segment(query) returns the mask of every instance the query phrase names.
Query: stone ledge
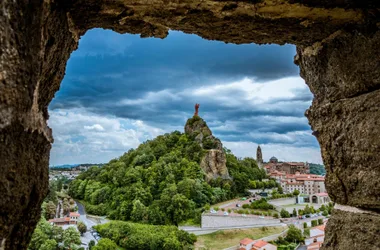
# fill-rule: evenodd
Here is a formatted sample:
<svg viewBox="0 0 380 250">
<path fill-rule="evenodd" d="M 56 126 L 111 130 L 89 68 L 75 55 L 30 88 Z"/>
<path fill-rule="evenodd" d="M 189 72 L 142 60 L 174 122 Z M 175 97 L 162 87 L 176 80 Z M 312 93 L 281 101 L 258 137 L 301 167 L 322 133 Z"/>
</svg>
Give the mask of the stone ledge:
<svg viewBox="0 0 380 250">
<path fill-rule="evenodd" d="M 332 215 L 327 224 L 326 231 L 327 231 L 322 249 L 323 250 L 346 250 L 355 249 L 376 250 L 380 249 L 380 243 L 379 239 L 380 231 L 380 216 L 358 213 L 353 213 L 334 209 Z"/>
</svg>

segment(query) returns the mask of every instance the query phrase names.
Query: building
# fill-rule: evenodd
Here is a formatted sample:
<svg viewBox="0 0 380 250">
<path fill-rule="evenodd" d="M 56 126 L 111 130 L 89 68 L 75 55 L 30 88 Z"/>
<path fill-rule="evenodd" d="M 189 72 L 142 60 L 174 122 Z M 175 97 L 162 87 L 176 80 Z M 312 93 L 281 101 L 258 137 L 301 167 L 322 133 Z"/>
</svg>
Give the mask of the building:
<svg viewBox="0 0 380 250">
<path fill-rule="evenodd" d="M 80 216 L 80 214 L 75 212 L 70 212 L 69 216 L 64 217 L 60 218 L 58 218 L 50 219 L 49 222 L 57 226 L 70 225 L 76 225 Z"/>
<path fill-rule="evenodd" d="M 255 241 L 252 247 L 252 250 L 277 250 L 277 246 L 274 245 L 262 240 L 259 240 Z"/>
<path fill-rule="evenodd" d="M 326 192 L 322 192 L 324 193 L 317 193 L 310 196 L 310 199 L 312 203 L 319 204 L 325 204 L 331 202 L 331 200 Z"/>
<path fill-rule="evenodd" d="M 325 232 L 325 225 L 319 225 L 321 226 L 314 227 L 310 229 L 310 234 L 309 238 L 306 238 L 305 241 L 305 245 L 306 245 L 308 250 L 319 250 L 324 240 Z"/>
<path fill-rule="evenodd" d="M 253 240 L 249 238 L 246 238 L 240 241 L 239 250 L 277 250 L 277 246 L 274 245 L 267 242 L 263 240 Z"/>
<path fill-rule="evenodd" d="M 267 163 L 264 167 L 267 173 L 269 174 L 272 172 L 277 171 L 284 172 L 288 174 L 294 174 L 298 172 L 302 174 L 309 174 L 310 172 L 310 167 L 308 163 L 298 162 L 278 162 L 277 158 L 273 156 L 273 157 L 270 158 L 269 163 Z"/>
<path fill-rule="evenodd" d="M 255 241 L 249 238 L 244 238 L 244 239 L 240 241 L 239 250 L 251 250 L 252 248 L 252 246 L 254 242 Z"/>
<path fill-rule="evenodd" d="M 302 174 L 298 172 L 294 174 L 288 174 L 285 172 L 278 171 L 274 171 L 269 174 L 271 178 L 275 178 L 276 182 L 280 184 L 282 188 L 285 193 L 292 193 L 297 189 L 301 194 L 305 194 L 309 195 L 326 193 L 325 183 L 325 178 L 322 176 L 311 174 Z M 319 200 L 322 201 L 323 199 Z M 318 203 L 320 202 L 315 202 Z"/>
<path fill-rule="evenodd" d="M 260 146 L 257 147 L 256 157 L 256 161 L 259 168 L 262 168 L 263 166 L 263 162 L 262 151 Z"/>
</svg>

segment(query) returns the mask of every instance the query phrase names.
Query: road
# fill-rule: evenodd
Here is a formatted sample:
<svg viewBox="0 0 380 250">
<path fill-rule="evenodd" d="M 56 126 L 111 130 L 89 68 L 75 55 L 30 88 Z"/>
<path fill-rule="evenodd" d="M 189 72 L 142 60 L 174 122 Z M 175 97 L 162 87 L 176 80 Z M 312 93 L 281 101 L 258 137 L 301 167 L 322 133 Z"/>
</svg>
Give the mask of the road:
<svg viewBox="0 0 380 250">
<path fill-rule="evenodd" d="M 81 236 L 81 241 L 87 245 L 91 240 L 97 241 L 89 231 L 93 226 L 97 225 L 97 223 L 87 218 L 85 210 L 83 205 L 77 201 L 76 202 L 76 203 L 78 207 L 78 212 L 80 215 L 80 221 L 82 221 L 87 227 L 87 229 L 88 231 Z"/>
</svg>

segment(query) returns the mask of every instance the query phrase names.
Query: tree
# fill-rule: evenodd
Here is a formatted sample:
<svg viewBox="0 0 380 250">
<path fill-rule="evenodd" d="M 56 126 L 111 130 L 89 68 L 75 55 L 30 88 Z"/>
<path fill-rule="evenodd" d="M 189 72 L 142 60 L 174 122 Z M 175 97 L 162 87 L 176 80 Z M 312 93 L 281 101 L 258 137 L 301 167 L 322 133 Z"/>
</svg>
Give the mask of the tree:
<svg viewBox="0 0 380 250">
<path fill-rule="evenodd" d="M 273 216 L 274 218 L 278 219 L 279 217 L 278 213 L 274 213 Z"/>
<path fill-rule="evenodd" d="M 306 229 L 308 227 L 306 222 L 303 223 L 303 228 Z"/>
<path fill-rule="evenodd" d="M 311 222 L 311 226 L 314 227 L 316 227 L 318 225 L 318 221 L 316 220 L 312 220 Z"/>
<path fill-rule="evenodd" d="M 118 249 L 118 247 L 116 243 L 110 239 L 106 238 L 103 238 L 99 240 L 97 245 L 92 247 L 91 249 L 94 250 L 113 250 Z"/>
<path fill-rule="evenodd" d="M 283 189 L 279 183 L 277 189 L 279 194 L 283 194 Z"/>
<path fill-rule="evenodd" d="M 298 196 L 300 194 L 299 190 L 294 190 L 293 194 L 294 196 Z"/>
<path fill-rule="evenodd" d="M 309 228 L 305 228 L 303 233 L 305 237 L 310 237 L 310 229 Z"/>
<path fill-rule="evenodd" d="M 280 214 L 283 219 L 284 218 L 289 218 L 290 216 L 289 212 L 287 210 L 283 209 L 280 211 Z"/>
<path fill-rule="evenodd" d="M 318 224 L 321 225 L 323 224 L 323 219 L 321 218 L 319 219 L 318 220 Z"/>
<path fill-rule="evenodd" d="M 144 204 L 139 201 L 141 200 L 134 200 L 133 203 L 133 208 L 131 213 L 131 217 L 132 221 L 139 222 L 143 222 L 147 220 L 147 217 L 148 213 L 147 209 Z"/>
<path fill-rule="evenodd" d="M 81 221 L 79 221 L 77 225 L 78 230 L 82 236 L 87 230 L 87 226 Z"/>
<path fill-rule="evenodd" d="M 285 240 L 289 242 L 298 242 L 296 243 L 303 242 L 304 240 L 304 238 L 302 234 L 302 231 L 294 226 L 295 225 L 290 225 L 286 235 Z"/>
<path fill-rule="evenodd" d="M 80 233 L 73 227 L 69 227 L 69 228 L 65 230 L 63 234 L 63 238 L 64 246 L 67 247 L 71 248 L 75 245 L 77 245 L 81 244 L 80 235 Z"/>
<path fill-rule="evenodd" d="M 34 250 L 39 250 L 44 243 L 45 242 L 48 240 L 48 236 L 37 226 L 33 234 L 29 245 L 29 249 Z"/>
<path fill-rule="evenodd" d="M 91 240 L 88 244 L 89 250 L 93 250 L 92 249 L 95 245 L 96 244 L 94 240 Z"/>
<path fill-rule="evenodd" d="M 57 242 L 53 239 L 49 239 L 47 240 L 41 245 L 40 250 L 56 250 L 57 246 Z"/>
<path fill-rule="evenodd" d="M 297 212 L 295 208 L 293 210 L 292 216 L 295 217 L 297 216 Z"/>
<path fill-rule="evenodd" d="M 56 211 L 56 206 L 53 201 L 49 201 L 46 205 L 45 210 L 46 215 L 45 213 L 46 220 L 47 219 L 51 219 L 55 217 Z"/>
</svg>

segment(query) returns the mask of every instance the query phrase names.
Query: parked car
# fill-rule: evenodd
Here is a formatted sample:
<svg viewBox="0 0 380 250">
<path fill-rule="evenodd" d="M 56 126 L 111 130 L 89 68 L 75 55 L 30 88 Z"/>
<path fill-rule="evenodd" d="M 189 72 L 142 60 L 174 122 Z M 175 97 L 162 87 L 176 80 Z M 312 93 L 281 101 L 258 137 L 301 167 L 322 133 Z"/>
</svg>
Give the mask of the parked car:
<svg viewBox="0 0 380 250">
<path fill-rule="evenodd" d="M 230 214 L 228 212 L 224 212 L 224 215 L 227 216 Z"/>
<path fill-rule="evenodd" d="M 215 214 L 218 212 L 213 209 L 209 211 L 211 212 L 209 213 Z"/>
</svg>

